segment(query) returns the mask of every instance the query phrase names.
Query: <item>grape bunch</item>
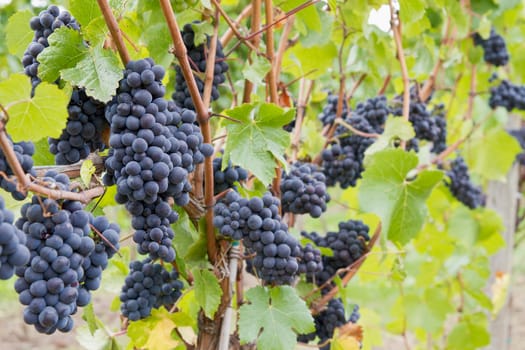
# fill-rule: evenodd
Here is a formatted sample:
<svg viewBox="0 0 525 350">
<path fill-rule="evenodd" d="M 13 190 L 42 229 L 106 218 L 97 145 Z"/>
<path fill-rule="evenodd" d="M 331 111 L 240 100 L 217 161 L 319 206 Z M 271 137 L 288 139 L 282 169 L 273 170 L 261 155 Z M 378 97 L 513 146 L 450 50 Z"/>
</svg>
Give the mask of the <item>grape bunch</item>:
<svg viewBox="0 0 525 350">
<path fill-rule="evenodd" d="M 236 189 L 235 182 L 239 182 L 247 180 L 248 176 L 248 173 L 245 169 L 238 166 L 232 166 L 231 160 L 225 169 L 222 169 L 222 157 L 217 157 L 213 159 L 214 185 L 214 194 L 216 195 L 228 189 Z"/>
<path fill-rule="evenodd" d="M 297 257 L 299 264 L 298 274 L 305 274 L 307 278 L 312 278 L 318 273 L 322 272 L 323 270 L 322 256 L 319 250 L 314 247 L 308 242 L 304 247 L 300 246 L 300 251 Z"/>
<path fill-rule="evenodd" d="M 525 110 L 525 86 L 516 85 L 507 80 L 502 80 L 498 86 L 491 87 L 490 92 L 489 106 L 494 109 L 499 106 L 506 108 L 509 112 L 515 109 L 521 110 Z"/>
<path fill-rule="evenodd" d="M 489 39 L 483 39 L 479 33 L 474 33 L 473 36 L 474 44 L 478 46 L 482 46 L 484 53 L 484 60 L 488 63 L 492 64 L 496 66 L 503 66 L 507 64 L 509 60 L 509 54 L 506 47 L 505 41 L 501 35 L 497 34 L 494 28 L 491 28 Z"/>
<path fill-rule="evenodd" d="M 21 209 L 21 216 L 15 225 L 26 234 L 26 245 L 30 253 L 30 260 L 26 266 L 16 268 L 15 273 L 19 277 L 15 283 L 15 289 L 19 295 L 19 301 L 26 306 L 24 310 L 24 320 L 27 324 L 32 325 L 41 333 L 51 334 L 57 330 L 68 333 L 73 327 L 72 315 L 76 312 L 78 307 L 86 306 L 91 300 L 90 291 L 99 288 L 102 270 L 107 266 L 108 250 L 117 248 L 119 229 L 117 225 L 106 223 L 105 219 L 95 218 L 88 212 L 84 211 L 81 202 L 69 200 L 57 201 L 35 195 L 30 202 L 23 205 Z M 69 179 L 66 175 L 49 172 L 41 179 L 52 188 L 65 191 L 69 190 Z M 114 247 L 106 246 L 106 241 L 94 242 L 91 223 L 109 242 L 113 241 Z"/>
<path fill-rule="evenodd" d="M 523 152 L 524 149 L 525 151 L 525 128 L 520 128 L 522 129 L 509 130 L 509 134 L 513 136 L 519 143 L 523 151 L 519 154 L 518 154 L 516 158 L 521 165 L 525 165 L 525 152 Z"/>
<path fill-rule="evenodd" d="M 329 248 L 333 251 L 333 256 L 323 256 L 322 262 L 323 264 L 323 270 L 319 272 L 315 275 L 315 283 L 320 286 L 335 275 L 338 269 L 347 267 L 352 264 L 363 256 L 367 249 L 367 243 L 370 239 L 369 234 L 369 227 L 359 220 L 350 220 L 338 223 L 338 232 L 328 232 L 325 237 L 314 232 L 310 233 L 302 232 L 301 235 L 315 242 L 315 246 Z"/>
<path fill-rule="evenodd" d="M 470 179 L 468 168 L 463 158 L 459 156 L 450 163 L 450 170 L 446 173 L 450 180 L 446 182 L 447 188 L 448 186 L 453 196 L 468 207 L 472 209 L 485 205 L 485 197 L 480 187 L 473 184 Z"/>
<path fill-rule="evenodd" d="M 383 95 L 381 95 L 376 97 L 368 99 L 363 103 L 358 103 L 354 112 L 353 113 L 366 119 L 375 131 L 377 133 L 382 133 L 384 125 L 388 116 L 391 112 L 389 106 L 388 106 L 386 97 Z"/>
<path fill-rule="evenodd" d="M 104 150 L 106 146 L 103 140 L 102 132 L 108 128 L 108 124 L 105 118 L 105 104 L 87 96 L 84 89 L 74 89 L 68 107 L 68 117 L 66 125 L 58 139 L 50 138 L 48 140 L 50 152 L 55 155 L 55 163 L 61 165 L 72 164 L 86 158 L 91 152 Z"/>
<path fill-rule="evenodd" d="M 158 263 L 154 263 L 148 258 L 142 261 L 135 261 L 130 264 L 130 270 L 120 295 L 121 307 L 122 315 L 126 317 L 131 321 L 135 321 L 149 316 L 153 308 L 157 309 L 163 306 L 169 307 L 179 299 L 183 285 L 179 278 L 178 274 L 175 270 L 169 271 L 162 265 Z"/>
<path fill-rule="evenodd" d="M 190 22 L 183 27 L 181 34 L 186 47 L 189 59 L 193 70 L 199 73 L 205 72 L 207 63 L 207 50 L 210 45 L 210 39 L 208 36 L 205 44 L 195 45 L 195 33 Z M 229 67 L 225 60 L 225 58 L 220 41 L 217 41 L 216 54 L 216 59 L 213 74 L 214 74 L 211 95 L 211 101 L 217 100 L 219 96 L 218 86 L 226 81 L 225 73 L 228 71 Z M 176 74 L 176 80 L 175 91 L 172 96 L 177 106 L 194 110 L 196 109 L 191 98 L 188 86 L 182 74 L 183 73 L 179 65 L 175 66 Z M 201 96 L 203 95 L 204 89 L 204 81 L 194 73 L 194 78 Z"/>
<path fill-rule="evenodd" d="M 17 185 L 18 183 L 14 176 L 14 173 L 11 167 L 8 163 L 5 155 L 1 149 L 0 152 L 0 172 L 7 176 L 0 176 L 0 187 L 11 194 L 14 199 L 19 200 L 23 200 L 28 195 L 17 190 Z M 10 136 L 8 136 L 8 140 L 15 155 L 23 170 L 27 174 L 36 175 L 33 166 L 33 161 L 32 157 L 35 152 L 35 148 L 33 142 L 25 142 L 23 141 L 15 143 L 11 140 Z"/>
<path fill-rule="evenodd" d="M 30 253 L 28 249 L 25 245 L 26 239 L 24 232 L 19 229 L 13 224 L 14 220 L 14 214 L 5 207 L 4 199 L 0 196 L 0 279 L 6 280 L 12 277 L 16 267 L 21 267 L 28 263 L 30 257 Z"/>
<path fill-rule="evenodd" d="M 316 338 L 316 335 L 319 339 L 318 344 L 321 344 L 332 338 L 335 329 L 347 323 L 345 316 L 344 304 L 340 298 L 334 298 L 329 301 L 325 309 L 318 314 L 314 316 L 315 332 L 308 334 L 298 335 L 298 341 L 306 343 Z M 322 350 L 330 350 L 330 343 L 320 348 Z"/>
<path fill-rule="evenodd" d="M 421 102 L 411 101 L 410 103 L 409 116 L 409 120 L 413 127 L 415 132 L 415 137 L 421 140 L 425 140 L 433 142 L 439 139 L 441 134 L 441 130 L 437 124 L 436 119 L 432 117 L 430 112 L 428 109 L 426 104 Z M 396 116 L 402 116 L 402 108 L 399 104 L 397 107 L 393 109 L 393 114 Z"/>
<path fill-rule="evenodd" d="M 283 212 L 290 212 L 296 214 L 303 214 L 308 213 L 315 218 L 320 217 L 323 212 L 326 211 L 326 204 L 330 199 L 325 186 L 326 179 L 325 176 L 315 165 L 308 163 L 294 163 L 291 167 L 289 172 L 285 172 L 282 177 L 280 188 L 282 194 L 281 199 Z"/>
<path fill-rule="evenodd" d="M 365 137 L 354 134 L 341 125 L 336 128 L 335 136 L 339 138 L 339 142 L 335 142 L 322 152 L 322 164 L 323 172 L 326 177 L 326 186 L 335 186 L 338 182 L 343 189 L 353 185 L 354 187 L 364 169 L 363 164 L 365 150 L 375 141 L 371 138 Z M 345 121 L 358 130 L 367 133 L 374 133 L 375 131 L 366 119 L 358 115 L 353 115 Z"/>
<path fill-rule="evenodd" d="M 235 240 L 242 240 L 249 254 L 255 254 L 252 263 L 253 269 L 262 280 L 275 284 L 291 284 L 295 278 L 299 267 L 297 257 L 300 253 L 300 247 L 296 239 L 288 233 L 288 227 L 282 223 L 279 213 L 279 200 L 267 192 L 262 198 L 254 197 L 250 199 L 242 198 L 236 191 L 231 191 L 215 204 L 213 225 L 219 229 L 220 234 Z"/>
<path fill-rule="evenodd" d="M 134 240 L 138 245 L 140 254 L 150 254 L 152 259 L 160 258 L 168 262 L 174 261 L 175 253 L 171 244 L 174 234 L 170 226 L 179 217 L 167 202 L 171 197 L 178 206 L 188 204 L 191 187 L 187 175 L 194 170 L 195 165 L 204 161 L 204 157 L 213 154 L 213 147 L 203 144 L 203 138 L 199 128 L 195 123 L 196 117 L 194 112 L 186 109 L 180 110 L 175 104 L 164 99 L 165 87 L 160 83 L 166 71 L 149 58 L 129 62 L 124 73 L 124 78 L 120 81 L 116 98 L 106 107 L 106 118 L 111 125 L 110 148 L 109 155 L 105 163 L 107 172 L 104 178 L 105 185 L 117 184 L 116 202 L 124 204 L 133 217 L 132 225 L 135 230 Z"/>
<path fill-rule="evenodd" d="M 34 33 L 33 40 L 25 51 L 22 61 L 25 73 L 31 78 L 33 90 L 41 81 L 37 76 L 39 63 L 37 59 L 39 54 L 47 47 L 49 46 L 48 37 L 59 27 L 66 26 L 75 30 L 80 30 L 79 24 L 75 20 L 68 11 L 61 11 L 56 5 L 50 5 L 47 9 L 40 12 L 38 16 L 33 17 L 30 21 L 30 26 Z"/>
<path fill-rule="evenodd" d="M 318 118 L 321 122 L 323 126 L 330 125 L 335 121 L 337 109 L 337 106 L 339 98 L 338 94 L 333 94 L 332 92 L 328 92 L 326 103 L 321 112 L 318 116 Z M 343 106 L 341 118 L 345 119 L 348 114 L 348 107 L 346 101 L 343 101 Z"/>
</svg>

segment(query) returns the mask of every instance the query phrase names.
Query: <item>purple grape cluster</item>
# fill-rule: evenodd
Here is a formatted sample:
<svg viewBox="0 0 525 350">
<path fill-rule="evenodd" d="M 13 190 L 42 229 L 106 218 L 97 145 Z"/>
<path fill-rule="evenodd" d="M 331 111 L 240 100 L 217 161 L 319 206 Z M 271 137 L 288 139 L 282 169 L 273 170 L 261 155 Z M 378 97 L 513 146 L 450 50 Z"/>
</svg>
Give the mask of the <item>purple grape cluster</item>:
<svg viewBox="0 0 525 350">
<path fill-rule="evenodd" d="M 326 186 L 334 186 L 338 183 L 343 188 L 354 186 L 364 170 L 363 163 L 365 151 L 374 141 L 374 139 L 357 135 L 346 129 L 343 125 L 339 125 L 334 135 L 338 138 L 338 142 L 334 142 L 326 149 L 322 153 L 322 165 L 323 171 L 326 177 Z M 353 128 L 366 133 L 374 133 L 375 131 L 365 118 L 358 115 L 353 115 L 345 121 L 353 127 Z"/>
<path fill-rule="evenodd" d="M 37 77 L 39 63 L 37 59 L 39 54 L 47 47 L 49 46 L 48 37 L 59 27 L 66 26 L 75 30 L 80 30 L 79 24 L 75 20 L 68 11 L 61 11 L 56 5 L 50 5 L 47 9 L 40 12 L 38 16 L 33 17 L 30 21 L 30 26 L 34 33 L 33 40 L 25 51 L 22 61 L 25 73 L 31 78 L 33 89 L 42 81 Z"/>
<path fill-rule="evenodd" d="M 337 109 L 337 106 L 339 98 L 338 94 L 335 94 L 331 92 L 328 92 L 326 103 L 321 112 L 318 116 L 318 118 L 321 122 L 323 126 L 330 125 L 335 121 Z M 343 106 L 341 118 L 345 119 L 348 114 L 348 107 L 346 101 L 343 101 Z"/>
<path fill-rule="evenodd" d="M 503 66 L 507 64 L 509 60 L 509 54 L 506 47 L 505 41 L 501 35 L 497 34 L 493 27 L 490 32 L 490 37 L 484 40 L 478 32 L 473 34 L 474 45 L 482 46 L 484 53 L 484 60 L 488 63 L 492 64 L 496 66 Z"/>
<path fill-rule="evenodd" d="M 236 189 L 235 183 L 247 180 L 248 176 L 247 170 L 238 166 L 233 166 L 230 160 L 227 166 L 225 169 L 222 169 L 222 157 L 217 157 L 213 159 L 214 183 L 214 194 L 216 195 L 229 189 Z"/>
<path fill-rule="evenodd" d="M 473 184 L 470 179 L 468 168 L 463 158 L 459 156 L 450 163 L 450 170 L 446 173 L 450 180 L 445 183 L 454 197 L 468 207 L 472 209 L 485 205 L 485 196 L 480 187 Z"/>
<path fill-rule="evenodd" d="M 375 131 L 377 133 L 382 133 L 383 131 L 384 125 L 388 116 L 391 112 L 390 108 L 388 105 L 386 97 L 383 95 L 381 95 L 376 97 L 368 99 L 362 103 L 358 103 L 354 112 L 353 113 L 366 119 Z"/>
<path fill-rule="evenodd" d="M 111 124 L 110 148 L 109 155 L 105 163 L 107 173 L 104 178 L 105 185 L 117 184 L 116 201 L 124 204 L 133 217 L 132 225 L 135 230 L 134 240 L 138 245 L 140 254 L 149 254 L 153 260 L 158 258 L 171 263 L 175 258 L 175 252 L 172 246 L 173 232 L 170 225 L 176 221 L 178 216 L 168 203 L 171 197 L 178 206 L 188 204 L 191 187 L 187 175 L 194 170 L 196 164 L 203 162 L 205 157 L 213 154 L 213 147 L 203 144 L 203 138 L 199 127 L 195 124 L 196 116 L 193 111 L 186 109 L 180 110 L 175 104 L 164 99 L 165 89 L 161 82 L 166 70 L 149 59 L 128 62 L 123 78 L 120 82 L 116 97 L 106 108 L 106 118 Z"/>
<path fill-rule="evenodd" d="M 66 125 L 58 139 L 50 138 L 48 140 L 50 152 L 55 155 L 55 163 L 59 165 L 73 164 L 88 157 L 91 152 L 104 150 L 106 147 L 102 137 L 102 132 L 109 127 L 104 115 L 106 105 L 86 95 L 85 89 L 74 89 L 68 107 L 68 117 Z"/>
<path fill-rule="evenodd" d="M 193 71 L 201 73 L 205 72 L 207 63 L 207 50 L 210 44 L 210 39 L 208 36 L 206 46 L 202 44 L 195 46 L 195 34 L 191 23 L 184 25 L 181 33 Z M 229 67 L 225 60 L 225 58 L 220 41 L 217 41 L 215 64 L 213 74 L 214 74 L 211 95 L 211 100 L 213 101 L 219 98 L 218 86 L 226 81 L 225 73 L 228 71 Z M 175 91 L 171 97 L 179 107 L 196 110 L 191 97 L 188 86 L 183 76 L 180 66 L 175 65 L 176 75 L 176 80 Z M 203 95 L 204 89 L 204 81 L 195 74 L 193 75 L 201 96 Z"/>
<path fill-rule="evenodd" d="M 310 233 L 302 232 L 301 235 L 315 242 L 315 246 L 329 248 L 333 251 L 333 256 L 323 256 L 322 262 L 323 264 L 323 270 L 315 274 L 315 283 L 320 286 L 335 275 L 338 269 L 344 268 L 349 266 L 362 257 L 366 251 L 367 247 L 367 243 L 370 239 L 369 234 L 369 227 L 359 220 L 351 220 L 338 223 L 339 232 L 328 232 L 324 237 L 315 232 Z"/>
<path fill-rule="evenodd" d="M 30 253 L 28 249 L 25 245 L 26 241 L 26 237 L 24 233 L 13 224 L 14 220 L 14 214 L 5 207 L 4 199 L 0 196 L 0 279 L 6 280 L 12 277 L 16 267 L 20 267 L 26 265 L 29 261 L 30 257 Z"/>
<path fill-rule="evenodd" d="M 326 203 L 331 199 L 326 190 L 326 177 L 315 165 L 308 163 L 294 163 L 291 167 L 289 172 L 285 172 L 282 177 L 280 188 L 282 194 L 281 198 L 282 208 L 283 212 L 290 212 L 296 214 L 303 214 L 308 213 L 315 218 L 320 217 L 323 212 L 326 211 Z"/>
<path fill-rule="evenodd" d="M 100 286 L 101 274 L 107 265 L 108 258 L 114 254 L 114 249 L 118 249 L 119 227 L 100 218 L 94 218 L 91 213 L 84 211 L 82 204 L 76 201 L 68 200 L 57 201 L 35 195 L 30 202 L 23 205 L 21 209 L 21 216 L 15 225 L 26 234 L 26 245 L 30 253 L 30 259 L 27 265 L 16 268 L 15 274 L 19 277 L 15 283 L 15 289 L 19 295 L 19 301 L 26 306 L 24 310 L 24 322 L 34 326 L 38 332 L 50 334 L 56 331 L 69 332 L 73 326 L 71 315 L 76 313 L 78 307 L 86 306 L 91 300 L 90 291 L 95 290 Z M 55 189 L 69 191 L 69 179 L 66 175 L 48 172 L 42 180 Z M 106 239 L 92 238 L 99 234 Z"/>
<path fill-rule="evenodd" d="M 153 263 L 151 259 L 147 258 L 142 261 L 135 261 L 130 264 L 130 270 L 120 295 L 122 315 L 126 317 L 131 321 L 135 321 L 149 316 L 153 308 L 157 309 L 163 306 L 169 307 L 177 301 L 181 295 L 183 284 L 179 279 L 179 275 L 175 270 L 169 271 L 162 265 L 158 263 Z"/>
<path fill-rule="evenodd" d="M 525 147 L 525 128 L 519 128 L 521 129 L 509 130 L 509 134 L 516 138 L 517 141 L 519 142 L 522 149 L 522 152 L 516 156 L 518 161 L 521 165 L 525 165 L 525 151 L 524 153 Z"/>
<path fill-rule="evenodd" d="M 516 85 L 507 80 L 502 80 L 499 85 L 490 88 L 490 93 L 489 106 L 494 109 L 499 106 L 506 108 L 509 112 L 515 109 L 521 110 L 525 110 L 525 86 Z"/>
<path fill-rule="evenodd" d="M 14 173 L 11 167 L 8 163 L 5 155 L 0 148 L 0 171 L 6 176 L 0 176 L 0 187 L 11 194 L 14 199 L 19 200 L 24 200 L 28 194 L 18 191 L 17 186 L 18 182 L 14 176 Z M 21 141 L 22 142 L 13 143 L 11 139 L 8 135 L 9 142 L 17 159 L 21 166 L 24 173 L 35 176 L 35 172 L 33 166 L 33 161 L 32 157 L 35 152 L 34 143 Z"/>
<path fill-rule="evenodd" d="M 267 192 L 262 198 L 254 197 L 250 199 L 242 198 L 236 191 L 231 191 L 215 204 L 213 225 L 219 229 L 220 234 L 235 240 L 242 240 L 248 253 L 252 253 L 256 256 L 252 260 L 253 269 L 262 280 L 274 284 L 291 284 L 297 275 L 299 264 L 297 258 L 300 253 L 300 246 L 295 238 L 289 234 L 287 226 L 282 222 L 279 213 L 279 200 Z"/>
</svg>

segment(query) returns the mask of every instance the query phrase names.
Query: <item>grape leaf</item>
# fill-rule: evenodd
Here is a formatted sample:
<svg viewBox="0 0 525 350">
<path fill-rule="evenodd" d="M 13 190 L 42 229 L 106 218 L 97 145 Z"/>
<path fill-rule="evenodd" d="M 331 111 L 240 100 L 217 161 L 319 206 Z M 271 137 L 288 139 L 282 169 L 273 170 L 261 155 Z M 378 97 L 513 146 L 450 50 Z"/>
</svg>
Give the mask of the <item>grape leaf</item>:
<svg viewBox="0 0 525 350">
<path fill-rule="evenodd" d="M 76 338 L 79 343 L 84 349 L 97 350 L 113 350 L 120 349 L 114 338 L 110 337 L 106 331 L 102 329 L 98 329 L 92 334 L 87 326 L 81 326 L 76 329 L 77 336 Z"/>
<path fill-rule="evenodd" d="M 91 303 L 89 304 L 83 308 L 83 312 L 82 319 L 86 321 L 89 330 L 92 336 L 93 335 L 94 336 L 97 329 L 102 328 L 98 325 L 102 322 L 97 318 L 94 311 L 93 304 Z"/>
<path fill-rule="evenodd" d="M 294 289 L 288 286 L 282 286 L 270 288 L 258 286 L 251 289 L 246 293 L 246 299 L 251 303 L 242 305 L 239 312 L 240 316 L 238 325 L 241 343 L 245 343 L 257 341 L 257 348 L 271 350 L 284 350 L 293 349 L 297 342 L 296 337 L 296 333 L 301 334 L 309 333 L 315 330 L 312 317 L 304 301 L 298 297 Z"/>
<path fill-rule="evenodd" d="M 223 112 L 239 122 L 224 120 L 228 134 L 224 154 L 223 165 L 227 165 L 230 158 L 233 163 L 251 171 L 258 179 L 266 185 L 270 183 L 275 174 L 276 158 L 284 165 L 286 164 L 283 155 L 290 142 L 290 135 L 281 128 L 290 122 L 295 114 L 295 110 L 291 109 L 286 111 L 273 104 L 265 103 L 242 104 L 244 105 Z"/>
<path fill-rule="evenodd" d="M 219 307 L 222 294 L 222 291 L 215 275 L 209 270 L 200 268 L 196 268 L 192 270 L 194 278 L 195 299 L 202 308 L 207 317 L 212 318 Z"/>
<path fill-rule="evenodd" d="M 447 349 L 454 350 L 471 350 L 478 349 L 490 343 L 490 335 L 487 330 L 487 320 L 485 315 L 481 313 L 471 315 L 467 315 L 461 319 L 451 331 L 447 339 Z"/>
<path fill-rule="evenodd" d="M 176 334 L 172 337 L 172 330 L 177 326 L 176 315 L 171 314 L 164 308 L 153 309 L 151 315 L 147 318 L 129 323 L 127 334 L 130 338 L 134 347 L 143 348 L 150 350 L 161 350 L 177 348 L 182 343 Z"/>
<path fill-rule="evenodd" d="M 34 33 L 28 24 L 33 16 L 29 9 L 17 12 L 10 17 L 6 29 L 6 40 L 8 49 L 10 53 L 19 57 L 22 57 L 27 47 L 32 40 L 34 35 Z"/>
<path fill-rule="evenodd" d="M 96 169 L 93 164 L 93 160 L 88 159 L 84 161 L 83 161 L 81 165 L 80 174 L 82 182 L 86 187 L 88 187 L 91 181 L 91 179 L 93 175 L 96 171 Z"/>
<path fill-rule="evenodd" d="M 122 77 L 122 73 L 119 61 L 114 52 L 106 50 L 101 47 L 97 47 L 89 49 L 89 55 L 85 55 L 74 68 L 66 69 L 62 71 L 62 78 L 76 86 L 85 88 L 87 94 L 102 102 L 108 102 L 115 93 L 119 81 Z"/>
<path fill-rule="evenodd" d="M 54 156 L 49 150 L 49 144 L 47 138 L 41 138 L 38 142 L 34 143 L 35 145 L 35 153 L 32 158 L 35 166 L 42 165 L 47 165 L 54 164 L 55 161 Z"/>
<path fill-rule="evenodd" d="M 242 72 L 244 78 L 249 80 L 255 84 L 259 84 L 263 79 L 269 71 L 271 69 L 271 65 L 269 61 L 264 57 L 260 57 L 256 55 L 252 55 L 252 62 L 247 61 L 245 66 Z"/>
<path fill-rule="evenodd" d="M 49 46 L 42 51 L 38 56 L 38 60 L 40 64 L 38 68 L 38 75 L 41 80 L 52 83 L 60 77 L 60 72 L 62 69 L 75 67 L 88 53 L 88 49 L 85 45 L 79 32 L 73 29 L 66 27 L 62 27 L 55 30 L 48 38 Z"/>
<path fill-rule="evenodd" d="M 56 85 L 43 82 L 36 87 L 35 91 L 35 95 L 31 97 L 31 87 L 30 78 L 22 74 L 13 74 L 6 80 L 0 82 L 0 102 L 9 114 L 9 121 L 7 124 L 7 130 L 14 141 L 26 140 L 35 142 L 47 136 L 57 138 L 60 134 L 65 124 L 68 115 L 67 108 L 70 97 L 65 90 L 60 90 Z"/>
<path fill-rule="evenodd" d="M 102 16 L 99 6 L 95 0 L 69 0 L 69 11 L 74 17 L 83 27 L 88 25 L 94 19 Z"/>
<path fill-rule="evenodd" d="M 389 145 L 392 140 L 399 139 L 407 141 L 414 137 L 415 133 L 413 128 L 410 122 L 406 121 L 401 118 L 387 118 L 384 131 L 369 148 L 365 151 L 365 155 L 370 155 L 384 149 Z"/>
<path fill-rule="evenodd" d="M 427 170 L 421 171 L 414 180 L 407 179 L 408 173 L 417 166 L 418 160 L 415 154 L 406 152 L 400 149 L 389 149 L 374 154 L 365 170 L 359 191 L 359 203 L 362 211 L 376 213 L 381 219 L 384 234 L 381 236 L 405 245 L 420 230 L 427 212 L 425 202 L 435 185 L 442 179 L 443 175 L 442 171 L 433 171 Z"/>
</svg>

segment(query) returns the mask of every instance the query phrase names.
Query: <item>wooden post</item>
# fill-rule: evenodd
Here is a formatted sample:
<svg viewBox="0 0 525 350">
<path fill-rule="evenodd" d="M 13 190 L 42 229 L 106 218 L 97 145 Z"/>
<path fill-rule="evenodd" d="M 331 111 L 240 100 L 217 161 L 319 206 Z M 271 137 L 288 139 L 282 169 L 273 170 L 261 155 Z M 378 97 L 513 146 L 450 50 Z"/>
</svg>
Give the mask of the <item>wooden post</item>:
<svg viewBox="0 0 525 350">
<path fill-rule="evenodd" d="M 487 192 L 487 207 L 496 211 L 502 218 L 505 229 L 503 233 L 503 237 L 506 243 L 505 247 L 492 257 L 491 262 L 491 277 L 489 281 L 489 295 L 491 292 L 490 288 L 493 284 L 497 273 L 502 273 L 507 274 L 510 280 L 512 271 L 515 227 L 517 212 L 517 207 L 519 196 L 518 190 L 519 172 L 518 165 L 516 162 L 507 175 L 506 182 L 490 181 Z M 510 283 L 509 285 L 505 303 L 495 319 L 491 320 L 489 330 L 491 337 L 491 345 L 485 348 L 487 350 L 510 350 L 511 340 L 510 330 L 511 316 L 510 297 L 512 289 Z M 510 128 L 518 128 L 520 125 L 519 118 L 515 117 L 511 117 L 507 126 Z"/>
</svg>

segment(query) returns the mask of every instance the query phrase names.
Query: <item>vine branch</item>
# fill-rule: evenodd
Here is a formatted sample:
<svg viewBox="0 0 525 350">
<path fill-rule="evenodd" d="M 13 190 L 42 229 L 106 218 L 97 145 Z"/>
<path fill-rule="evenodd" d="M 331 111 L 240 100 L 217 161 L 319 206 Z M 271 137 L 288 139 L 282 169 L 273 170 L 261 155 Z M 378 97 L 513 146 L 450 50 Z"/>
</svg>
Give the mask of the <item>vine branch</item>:
<svg viewBox="0 0 525 350">
<path fill-rule="evenodd" d="M 391 27 L 393 31 L 394 37 L 395 42 L 397 50 L 397 56 L 400 63 L 403 83 L 404 87 L 403 98 L 403 119 L 408 122 L 409 118 L 410 96 L 409 76 L 404 54 L 402 43 L 401 22 L 392 0 L 390 0 L 391 23 Z"/>
<path fill-rule="evenodd" d="M 124 42 L 123 37 L 118 24 L 114 16 L 110 6 L 107 0 L 97 0 L 100 9 L 104 17 L 104 19 L 114 41 L 122 61 L 125 66 L 130 60 L 130 57 Z"/>
</svg>

